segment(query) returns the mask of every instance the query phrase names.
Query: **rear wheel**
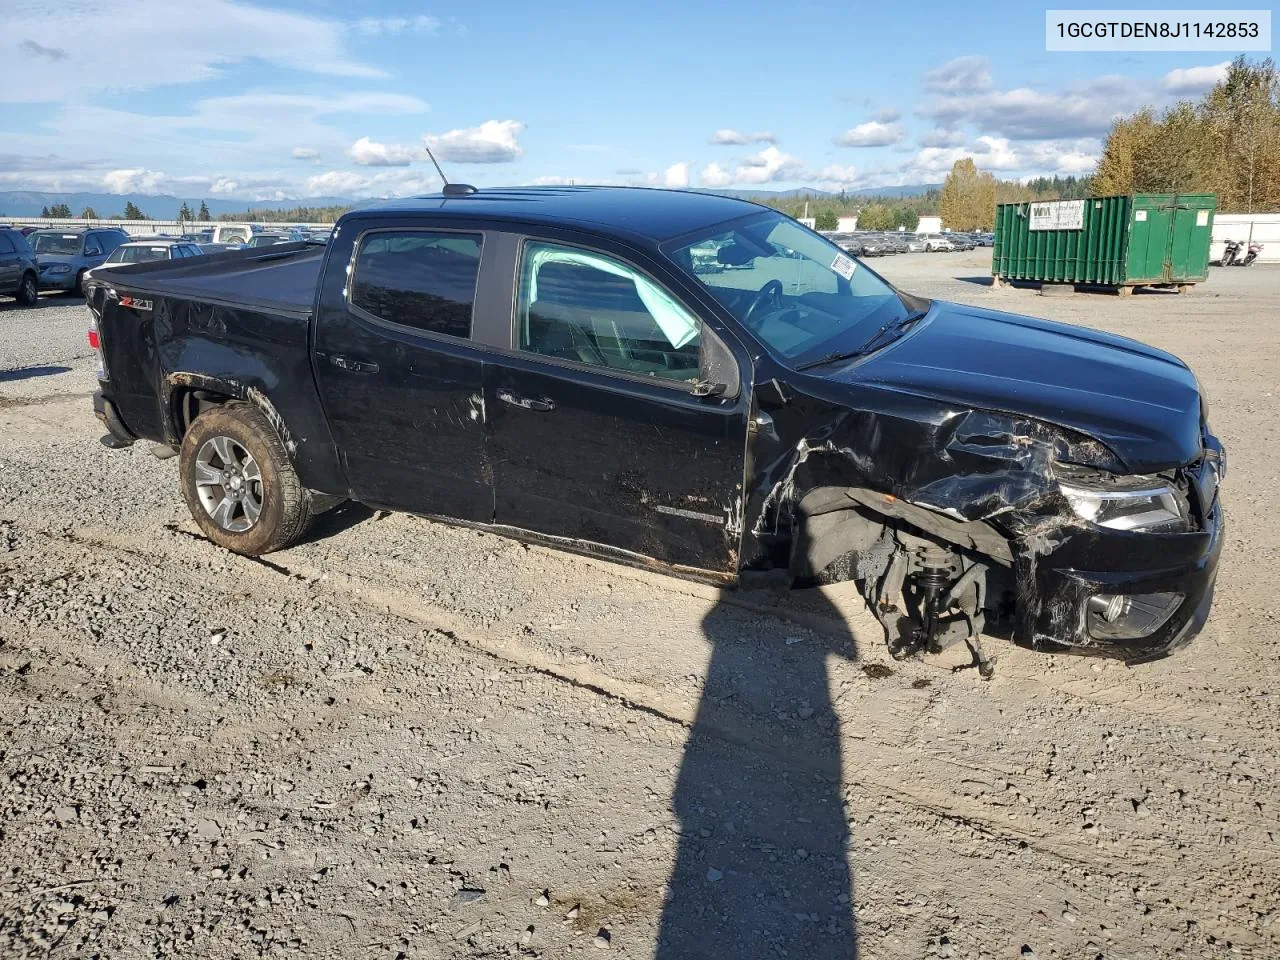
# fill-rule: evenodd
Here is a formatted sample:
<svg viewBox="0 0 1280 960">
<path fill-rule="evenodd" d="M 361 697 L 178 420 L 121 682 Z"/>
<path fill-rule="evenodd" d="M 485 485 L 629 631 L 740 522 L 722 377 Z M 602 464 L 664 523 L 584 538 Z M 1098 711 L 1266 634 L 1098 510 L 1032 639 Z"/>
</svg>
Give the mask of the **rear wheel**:
<svg viewBox="0 0 1280 960">
<path fill-rule="evenodd" d="M 183 439 L 180 455 L 180 473 L 184 498 L 195 521 L 209 539 L 234 552 L 255 556 L 287 547 L 303 535 L 311 520 L 311 496 L 298 478 L 282 441 L 261 413 L 245 403 L 234 403 L 207 410 L 198 416 Z"/>
<path fill-rule="evenodd" d="M 80 270 L 76 275 L 73 287 L 63 292 L 69 296 L 79 296 L 83 295 L 83 285 L 85 270 Z"/>
<path fill-rule="evenodd" d="M 35 275 L 28 271 L 22 277 L 16 297 L 18 303 L 22 306 L 27 307 L 34 306 L 38 299 L 38 287 Z"/>
</svg>

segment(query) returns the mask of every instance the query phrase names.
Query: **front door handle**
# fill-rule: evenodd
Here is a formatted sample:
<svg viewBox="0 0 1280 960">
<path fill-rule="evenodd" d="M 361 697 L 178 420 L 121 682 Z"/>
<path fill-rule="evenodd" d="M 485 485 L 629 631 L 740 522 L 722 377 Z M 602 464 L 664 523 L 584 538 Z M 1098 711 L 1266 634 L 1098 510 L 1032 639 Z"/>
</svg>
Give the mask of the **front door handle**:
<svg viewBox="0 0 1280 960">
<path fill-rule="evenodd" d="M 345 371 L 357 373 L 373 373 L 379 371 L 379 365 L 375 362 L 355 360 L 341 355 L 334 355 L 329 358 L 332 365 Z"/>
<path fill-rule="evenodd" d="M 521 397 L 507 390 L 499 390 L 497 393 L 498 399 L 506 403 L 528 410 L 542 412 L 548 412 L 553 410 L 555 405 L 550 399 L 536 399 Z"/>
</svg>

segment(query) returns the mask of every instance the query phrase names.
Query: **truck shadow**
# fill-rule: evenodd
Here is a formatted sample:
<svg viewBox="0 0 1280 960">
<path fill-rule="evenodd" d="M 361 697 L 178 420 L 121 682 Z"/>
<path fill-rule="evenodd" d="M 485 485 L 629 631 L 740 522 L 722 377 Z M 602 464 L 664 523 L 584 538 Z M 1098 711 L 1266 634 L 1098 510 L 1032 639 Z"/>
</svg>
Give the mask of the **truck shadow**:
<svg viewBox="0 0 1280 960">
<path fill-rule="evenodd" d="M 673 798 L 680 838 L 660 920 L 657 960 L 742 959 L 788 956 L 814 960 L 851 960 L 857 956 L 852 874 L 847 854 L 851 838 L 843 794 L 840 731 L 832 700 L 827 665 L 832 656 L 857 660 L 856 640 L 833 603 L 818 591 L 802 591 L 806 611 L 840 625 L 831 633 L 792 627 L 762 642 L 751 621 L 759 618 L 721 602 L 702 622 L 712 653 L 699 707 L 688 739 Z"/>
<path fill-rule="evenodd" d="M 70 372 L 71 367 L 60 365 L 51 365 L 47 366 L 36 366 L 5 370 L 0 370 L 0 383 L 9 382 L 59 374 Z"/>
</svg>

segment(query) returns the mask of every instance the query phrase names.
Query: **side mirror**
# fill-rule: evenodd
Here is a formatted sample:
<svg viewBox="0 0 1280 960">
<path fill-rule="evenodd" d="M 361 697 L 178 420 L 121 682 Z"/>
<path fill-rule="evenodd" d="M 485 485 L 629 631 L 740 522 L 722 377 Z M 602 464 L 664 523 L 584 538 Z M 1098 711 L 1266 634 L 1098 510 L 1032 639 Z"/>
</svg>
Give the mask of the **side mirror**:
<svg viewBox="0 0 1280 960">
<path fill-rule="evenodd" d="M 720 247 L 717 251 L 716 257 L 719 264 L 727 266 L 743 266 L 749 263 L 758 256 L 758 252 L 752 250 L 744 244 L 731 242 Z"/>
<path fill-rule="evenodd" d="M 719 397 L 734 399 L 740 394 L 741 380 L 737 359 L 725 343 L 711 330 L 704 323 L 701 327 L 702 350 L 699 377 L 692 382 L 693 395 L 702 398 Z"/>
<path fill-rule="evenodd" d="M 697 397 L 712 397 L 724 395 L 727 389 L 726 384 L 700 379 L 692 380 L 693 395 Z"/>
<path fill-rule="evenodd" d="M 91 257 L 102 256 L 102 251 L 100 248 L 91 246 L 85 249 L 85 256 Z"/>
</svg>

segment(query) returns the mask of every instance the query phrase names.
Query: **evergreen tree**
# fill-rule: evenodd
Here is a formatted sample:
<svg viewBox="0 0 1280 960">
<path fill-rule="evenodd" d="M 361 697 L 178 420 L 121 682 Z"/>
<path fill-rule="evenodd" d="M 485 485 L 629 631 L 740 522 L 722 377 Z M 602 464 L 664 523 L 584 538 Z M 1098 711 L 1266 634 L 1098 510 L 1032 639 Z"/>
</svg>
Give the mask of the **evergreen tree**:
<svg viewBox="0 0 1280 960">
<path fill-rule="evenodd" d="M 209 222 L 212 218 L 206 202 L 202 200 L 199 210 L 198 219 L 203 222 Z"/>
<path fill-rule="evenodd" d="M 837 215 L 833 209 L 823 209 L 816 214 L 815 219 L 815 229 L 821 231 L 833 231 L 837 229 L 838 223 Z"/>
<path fill-rule="evenodd" d="M 40 214 L 41 218 L 50 218 L 51 215 L 48 206 L 43 206 Z"/>
<path fill-rule="evenodd" d="M 144 213 L 131 201 L 127 201 L 125 207 L 123 219 L 128 220 L 144 220 L 148 219 Z"/>
<path fill-rule="evenodd" d="M 99 219 L 97 213 L 91 206 L 86 206 L 80 215 L 80 219 L 91 220 Z"/>
<path fill-rule="evenodd" d="M 178 215 L 178 219 L 183 222 L 191 221 L 195 219 L 194 215 L 187 203 L 183 201 Z"/>
</svg>

